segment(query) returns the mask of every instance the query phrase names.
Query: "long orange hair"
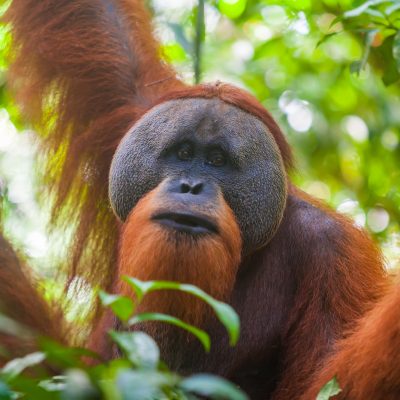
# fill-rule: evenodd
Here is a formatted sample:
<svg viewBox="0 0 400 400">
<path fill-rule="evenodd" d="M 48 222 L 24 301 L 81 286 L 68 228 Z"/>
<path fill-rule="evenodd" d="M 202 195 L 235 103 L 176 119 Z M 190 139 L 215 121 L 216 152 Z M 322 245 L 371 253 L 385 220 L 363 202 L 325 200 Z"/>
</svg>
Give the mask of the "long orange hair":
<svg viewBox="0 0 400 400">
<path fill-rule="evenodd" d="M 125 223 L 121 237 L 120 257 L 118 271 L 119 276 L 126 275 L 135 277 L 142 280 L 167 280 L 196 285 L 215 298 L 226 301 L 232 291 L 241 257 L 241 237 L 239 228 L 233 213 L 220 194 L 217 201 L 217 208 L 208 215 L 217 222 L 219 234 L 207 235 L 195 238 L 185 234 L 180 234 L 178 239 L 176 232 L 171 232 L 151 220 L 151 216 L 161 207 L 166 205 L 158 195 L 159 188 L 156 188 L 142 199 L 133 210 Z M 151 294 L 146 298 L 139 311 L 156 311 L 175 315 L 197 325 L 201 323 L 206 313 L 205 303 L 189 295 L 165 291 Z M 122 294 L 132 296 L 132 291 L 124 281 L 117 281 L 117 291 Z"/>
</svg>

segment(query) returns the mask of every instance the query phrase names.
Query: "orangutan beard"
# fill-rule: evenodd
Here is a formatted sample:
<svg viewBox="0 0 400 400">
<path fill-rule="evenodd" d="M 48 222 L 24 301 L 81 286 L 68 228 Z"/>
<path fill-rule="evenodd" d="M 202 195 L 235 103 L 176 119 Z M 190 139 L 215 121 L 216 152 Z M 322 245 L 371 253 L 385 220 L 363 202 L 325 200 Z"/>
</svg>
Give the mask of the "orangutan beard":
<svg viewBox="0 0 400 400">
<path fill-rule="evenodd" d="M 240 231 L 233 213 L 220 194 L 217 205 L 213 207 L 214 211 L 208 210 L 208 214 L 218 224 L 218 233 L 195 236 L 164 227 L 151 219 L 152 215 L 161 208 L 156 189 L 141 200 L 130 215 L 124 227 L 120 249 L 119 276 L 126 275 L 145 281 L 150 280 L 165 280 L 191 284 L 197 286 L 216 299 L 223 301 L 228 300 L 234 284 L 241 256 L 241 238 Z M 207 304 L 191 295 L 171 290 L 151 292 L 143 299 L 136 312 L 158 312 L 172 315 L 197 326 L 201 326 L 211 310 Z M 133 296 L 132 290 L 125 282 L 120 280 L 118 292 L 126 296 Z"/>
</svg>

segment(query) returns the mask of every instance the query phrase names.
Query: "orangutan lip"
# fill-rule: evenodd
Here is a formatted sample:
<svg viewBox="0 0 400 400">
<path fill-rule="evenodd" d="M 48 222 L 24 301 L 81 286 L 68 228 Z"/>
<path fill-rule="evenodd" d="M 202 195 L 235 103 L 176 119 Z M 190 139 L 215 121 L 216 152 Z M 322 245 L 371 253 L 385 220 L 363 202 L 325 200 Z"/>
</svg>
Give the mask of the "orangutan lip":
<svg viewBox="0 0 400 400">
<path fill-rule="evenodd" d="M 152 217 L 152 220 L 156 221 L 160 224 L 169 228 L 182 232 L 188 233 L 193 235 L 202 234 L 218 233 L 218 229 L 216 225 L 211 221 L 203 216 L 201 216 L 189 213 L 163 212 L 164 213 L 157 214 Z"/>
</svg>

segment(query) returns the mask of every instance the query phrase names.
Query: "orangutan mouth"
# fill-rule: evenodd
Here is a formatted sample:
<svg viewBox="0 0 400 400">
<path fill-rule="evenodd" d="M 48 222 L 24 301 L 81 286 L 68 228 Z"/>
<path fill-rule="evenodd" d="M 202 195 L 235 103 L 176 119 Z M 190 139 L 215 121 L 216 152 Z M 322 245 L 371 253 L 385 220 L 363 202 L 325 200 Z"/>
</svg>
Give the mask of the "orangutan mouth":
<svg viewBox="0 0 400 400">
<path fill-rule="evenodd" d="M 186 233 L 193 235 L 210 234 L 217 234 L 218 230 L 217 225 L 209 219 L 201 215 L 185 212 L 163 212 L 153 216 L 152 220 L 167 228 Z"/>
</svg>

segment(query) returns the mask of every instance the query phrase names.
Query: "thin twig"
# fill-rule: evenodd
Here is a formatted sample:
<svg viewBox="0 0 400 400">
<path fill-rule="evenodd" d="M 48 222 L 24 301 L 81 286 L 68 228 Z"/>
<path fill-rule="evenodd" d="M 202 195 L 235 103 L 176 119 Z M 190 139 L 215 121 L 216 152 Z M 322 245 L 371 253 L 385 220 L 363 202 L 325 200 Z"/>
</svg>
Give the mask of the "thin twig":
<svg viewBox="0 0 400 400">
<path fill-rule="evenodd" d="M 201 66 L 202 46 L 204 38 L 205 27 L 204 14 L 204 4 L 205 0 L 198 0 L 197 14 L 196 25 L 196 34 L 194 42 L 194 67 L 195 83 L 198 84 L 201 79 Z"/>
</svg>

